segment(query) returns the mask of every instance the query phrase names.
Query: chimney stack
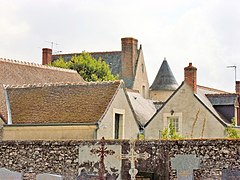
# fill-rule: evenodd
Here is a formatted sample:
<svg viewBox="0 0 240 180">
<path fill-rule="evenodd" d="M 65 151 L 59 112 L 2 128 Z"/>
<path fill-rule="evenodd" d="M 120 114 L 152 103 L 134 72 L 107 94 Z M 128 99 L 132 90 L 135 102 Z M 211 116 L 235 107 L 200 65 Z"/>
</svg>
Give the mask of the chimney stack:
<svg viewBox="0 0 240 180">
<path fill-rule="evenodd" d="M 137 52 L 138 44 L 138 40 L 130 37 L 126 37 L 128 38 L 123 38 L 121 39 L 122 47 L 122 58 L 121 60 L 122 66 L 121 70 L 122 69 L 121 75 L 123 79 L 126 84 L 127 88 L 128 86 L 128 82 L 133 81 L 135 69 L 135 66 L 137 58 L 138 50 Z"/>
<path fill-rule="evenodd" d="M 52 61 L 52 49 L 47 48 L 43 48 L 42 51 L 42 65 L 50 64 Z"/>
<path fill-rule="evenodd" d="M 235 86 L 236 90 L 236 93 L 239 94 L 240 94 L 240 81 L 236 81 L 236 88 Z"/>
<path fill-rule="evenodd" d="M 193 66 L 192 67 L 192 63 L 189 63 L 189 66 L 184 68 L 184 82 L 188 84 L 192 89 L 195 94 L 197 91 L 197 68 Z"/>
</svg>

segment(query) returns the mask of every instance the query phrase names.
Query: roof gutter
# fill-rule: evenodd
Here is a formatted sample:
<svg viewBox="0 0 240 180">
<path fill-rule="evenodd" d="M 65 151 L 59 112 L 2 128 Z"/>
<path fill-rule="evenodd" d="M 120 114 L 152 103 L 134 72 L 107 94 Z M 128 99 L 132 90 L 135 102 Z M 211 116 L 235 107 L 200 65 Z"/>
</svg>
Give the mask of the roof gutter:
<svg viewBox="0 0 240 180">
<path fill-rule="evenodd" d="M 98 124 L 96 123 L 46 123 L 44 124 L 7 124 L 3 126 L 8 127 L 29 127 L 44 126 L 42 127 L 47 126 L 98 126 Z"/>
<path fill-rule="evenodd" d="M 12 116 L 10 106 L 9 100 L 6 88 L 4 88 L 4 92 L 6 101 L 7 110 L 8 116 L 8 120 L 7 124 L 12 124 Z"/>
</svg>

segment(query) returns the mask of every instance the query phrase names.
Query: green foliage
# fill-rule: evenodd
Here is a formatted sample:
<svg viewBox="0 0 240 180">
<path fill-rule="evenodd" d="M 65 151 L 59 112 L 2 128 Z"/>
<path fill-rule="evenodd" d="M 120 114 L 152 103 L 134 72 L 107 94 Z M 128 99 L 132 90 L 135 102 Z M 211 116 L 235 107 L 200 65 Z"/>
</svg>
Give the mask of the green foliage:
<svg viewBox="0 0 240 180">
<path fill-rule="evenodd" d="M 117 78 L 116 76 L 112 75 L 108 65 L 107 65 L 105 61 L 104 61 L 100 58 L 97 60 L 93 58 L 92 57 L 89 53 L 85 52 L 82 52 L 80 56 L 73 56 L 69 62 L 65 62 L 63 58 L 60 58 L 49 65 L 53 66 L 70 69 L 76 70 L 81 76 L 85 81 L 107 81 L 116 80 Z"/>
<path fill-rule="evenodd" d="M 228 138 L 240 138 L 240 132 L 238 131 L 234 128 L 235 122 L 235 117 L 234 119 L 233 117 L 232 122 L 230 126 L 225 128 L 225 132 Z"/>
<path fill-rule="evenodd" d="M 183 139 L 183 137 L 177 133 L 174 127 L 173 122 L 174 121 L 170 120 L 169 128 L 165 128 L 162 133 L 162 139 Z"/>
</svg>

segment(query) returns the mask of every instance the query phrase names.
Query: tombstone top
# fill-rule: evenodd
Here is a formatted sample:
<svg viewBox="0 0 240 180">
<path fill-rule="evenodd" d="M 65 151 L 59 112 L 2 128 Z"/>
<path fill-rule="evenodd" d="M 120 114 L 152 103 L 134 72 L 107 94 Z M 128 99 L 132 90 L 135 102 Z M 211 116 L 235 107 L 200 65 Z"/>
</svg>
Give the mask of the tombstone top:
<svg viewBox="0 0 240 180">
<path fill-rule="evenodd" d="M 53 174 L 44 173 L 42 174 L 38 174 L 36 177 L 37 180 L 63 180 L 63 177 L 61 175 L 57 175 Z"/>
<path fill-rule="evenodd" d="M 196 155 L 177 155 L 173 158 L 171 158 L 172 169 L 176 169 L 178 171 L 189 171 L 187 170 L 192 171 L 194 169 L 198 169 L 200 166 L 200 158 L 197 158 Z"/>
<path fill-rule="evenodd" d="M 240 170 L 235 170 L 223 169 L 222 174 L 222 180 L 235 180 L 240 179 Z"/>
<path fill-rule="evenodd" d="M 11 179 L 18 180 L 22 180 L 22 173 L 18 173 L 18 172 L 11 171 L 5 168 L 0 168 L 0 179 Z"/>
</svg>

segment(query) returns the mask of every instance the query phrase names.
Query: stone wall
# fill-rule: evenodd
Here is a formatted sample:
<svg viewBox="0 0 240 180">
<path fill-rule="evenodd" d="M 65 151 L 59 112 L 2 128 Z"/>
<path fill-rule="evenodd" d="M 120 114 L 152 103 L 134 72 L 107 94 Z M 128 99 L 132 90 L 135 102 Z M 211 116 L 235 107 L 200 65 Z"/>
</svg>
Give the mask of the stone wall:
<svg viewBox="0 0 240 180">
<path fill-rule="evenodd" d="M 176 171 L 171 169 L 171 165 L 170 158 L 175 156 L 177 154 L 193 154 L 200 158 L 200 169 L 194 171 L 195 179 L 220 178 L 222 169 L 227 169 L 240 170 L 240 139 L 235 140 L 227 139 L 223 139 L 209 140 L 204 139 L 200 140 L 189 140 L 167 141 L 156 140 L 144 141 L 136 141 L 136 145 L 135 150 L 139 153 L 147 152 L 151 155 L 149 159 L 145 160 L 140 160 L 135 164 L 139 172 L 146 172 L 153 173 L 154 179 L 172 179 L 176 178 Z M 68 180 L 76 179 L 78 172 L 79 164 L 78 164 L 79 146 L 88 145 L 94 145 L 98 141 L 17 141 L 0 141 L 0 168 L 3 167 L 13 171 L 23 172 L 24 175 L 24 179 L 35 179 L 36 174 L 45 173 L 50 173 L 62 175 Z M 126 139 L 122 141 L 106 141 L 106 144 L 111 145 L 121 145 L 123 154 L 129 152 L 129 143 Z M 122 165 L 122 179 L 130 179 L 128 172 L 130 168 L 130 164 L 128 160 L 123 160 Z"/>
</svg>

